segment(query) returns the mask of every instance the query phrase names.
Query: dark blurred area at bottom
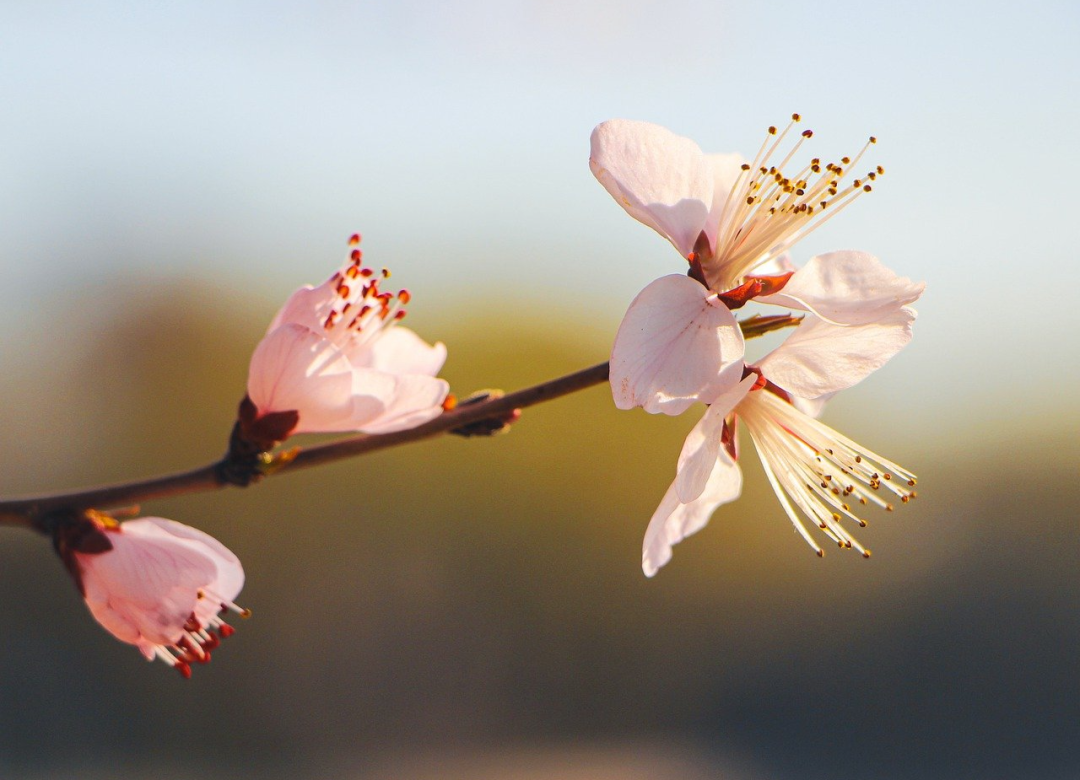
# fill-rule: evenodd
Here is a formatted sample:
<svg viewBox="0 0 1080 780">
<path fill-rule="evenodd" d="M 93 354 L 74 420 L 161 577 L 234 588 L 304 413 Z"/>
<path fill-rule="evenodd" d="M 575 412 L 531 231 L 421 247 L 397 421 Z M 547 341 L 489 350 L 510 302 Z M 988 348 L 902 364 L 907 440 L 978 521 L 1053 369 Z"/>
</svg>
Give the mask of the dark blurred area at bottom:
<svg viewBox="0 0 1080 780">
<path fill-rule="evenodd" d="M 923 399 L 909 399 L 903 411 L 870 406 L 873 389 L 852 391 L 824 420 L 920 474 L 920 499 L 892 514 L 871 513 L 858 538 L 876 553 L 871 560 L 833 549 L 820 561 L 793 532 L 744 441 L 745 496 L 675 550 L 675 560 L 652 581 L 638 567 L 644 526 L 671 478 L 683 435 L 695 421 L 616 412 L 606 389 L 598 388 L 529 411 L 510 434 L 488 440 L 441 439 L 266 482 L 254 488 L 156 502 L 143 510 L 204 528 L 239 554 L 249 579 L 240 601 L 255 612 L 189 682 L 106 635 L 92 620 L 44 539 L 4 529 L 0 581 L 0 778 L 541 778 L 1074 778 L 1080 775 L 1080 496 L 1075 419 L 1013 422 L 1006 413 L 977 430 L 954 428 L 944 407 L 920 418 Z M 220 455 L 244 386 L 248 357 L 274 307 L 204 287 L 157 292 L 132 286 L 125 312 L 101 312 L 89 298 L 63 303 L 81 333 L 56 346 L 45 316 L 3 341 L 7 421 L 0 431 L 5 496 L 112 481 L 198 465 Z M 460 395 L 481 387 L 516 388 L 600 361 L 608 328 L 577 327 L 564 311 L 543 322 L 500 312 L 470 319 L 451 309 L 410 324 L 451 346 L 446 375 Z"/>
</svg>

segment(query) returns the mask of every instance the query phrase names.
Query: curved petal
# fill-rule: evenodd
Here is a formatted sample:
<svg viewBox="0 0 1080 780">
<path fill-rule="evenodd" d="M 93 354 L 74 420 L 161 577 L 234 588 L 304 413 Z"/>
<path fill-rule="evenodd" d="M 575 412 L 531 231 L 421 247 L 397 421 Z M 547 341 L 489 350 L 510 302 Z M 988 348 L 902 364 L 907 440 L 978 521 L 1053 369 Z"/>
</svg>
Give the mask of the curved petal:
<svg viewBox="0 0 1080 780">
<path fill-rule="evenodd" d="M 763 375 L 797 397 L 814 399 L 851 387 L 882 366 L 912 339 L 911 325 L 915 319 L 915 311 L 904 306 L 882 321 L 864 325 L 840 326 L 809 315 L 782 344 L 764 358 L 759 365 Z"/>
<path fill-rule="evenodd" d="M 395 385 L 393 393 L 387 400 L 384 411 L 376 418 L 360 427 L 364 433 L 384 433 L 411 428 L 426 422 L 442 413 L 442 404 L 449 391 L 449 384 L 444 380 L 421 375 L 394 376 Z"/>
<path fill-rule="evenodd" d="M 716 398 L 697 425 L 688 434 L 679 457 L 675 484 L 679 500 L 685 504 L 700 497 L 720 453 L 722 433 L 725 419 L 735 407 L 750 391 L 758 377 L 752 374 Z"/>
<path fill-rule="evenodd" d="M 293 433 L 340 431 L 342 422 L 350 418 L 353 410 L 353 370 L 351 364 L 335 346 L 319 334 L 301 325 L 285 323 L 267 335 L 257 346 L 251 358 L 248 382 L 248 394 L 262 415 L 274 412 L 295 411 L 299 412 L 299 423 Z"/>
<path fill-rule="evenodd" d="M 925 283 L 916 283 L 905 277 L 899 277 L 871 254 L 851 250 L 833 252 L 814 257 L 791 277 L 781 292 L 773 295 L 757 298 L 757 302 L 810 311 L 825 320 L 840 325 L 859 325 L 881 320 L 904 306 L 917 300 L 925 288 Z"/>
<path fill-rule="evenodd" d="M 744 347 L 742 335 L 731 312 L 701 284 L 685 276 L 670 275 L 651 282 L 632 302 L 618 330 L 611 354 L 610 382 L 616 406 L 626 410 L 640 405 L 649 413 L 679 414 L 696 401 L 711 402 L 718 394 L 740 381 Z"/>
<path fill-rule="evenodd" d="M 721 450 L 700 498 L 688 503 L 679 503 L 676 486 L 672 483 L 649 523 L 643 545 L 642 569 L 645 575 L 651 577 L 672 558 L 672 546 L 705 526 L 713 512 L 721 505 L 734 500 L 740 495 L 742 479 L 740 468 Z"/>
<path fill-rule="evenodd" d="M 281 325 L 289 323 L 301 325 L 317 333 L 322 329 L 322 325 L 334 302 L 334 290 L 327 282 L 315 287 L 308 285 L 296 290 L 276 314 L 267 330 L 267 335 Z"/>
<path fill-rule="evenodd" d="M 595 128 L 591 137 L 590 168 L 598 180 L 629 214 L 670 240 L 684 257 L 690 253 L 698 236 L 705 227 L 713 203 L 714 171 L 696 143 L 657 125 L 645 122 L 617 119 L 603 123 Z"/>
<path fill-rule="evenodd" d="M 114 549 L 104 554 L 80 556 L 88 606 L 98 621 L 120 639 L 131 642 L 130 629 L 134 628 L 140 636 L 154 644 L 170 644 L 179 639 L 184 625 L 195 609 L 198 591 L 214 580 L 217 572 L 214 562 L 204 553 L 178 540 L 140 539 L 138 533 L 121 533 L 109 534 Z"/>
<path fill-rule="evenodd" d="M 217 570 L 217 577 L 206 587 L 216 596 L 227 601 L 233 601 L 239 594 L 245 582 L 245 575 L 239 558 L 221 542 L 200 530 L 166 518 L 154 517 L 146 517 L 124 523 L 121 527 L 124 532 L 130 534 L 136 533 L 145 538 L 156 536 L 167 536 L 176 541 L 187 544 L 194 549 L 199 550 L 213 561 Z"/>
<path fill-rule="evenodd" d="M 411 330 L 400 326 L 384 328 L 374 340 L 358 349 L 347 351 L 347 355 L 354 366 L 372 368 L 377 370 L 395 374 L 415 374 L 435 377 L 445 362 L 448 351 L 442 342 L 432 345 L 428 344 Z"/>
</svg>

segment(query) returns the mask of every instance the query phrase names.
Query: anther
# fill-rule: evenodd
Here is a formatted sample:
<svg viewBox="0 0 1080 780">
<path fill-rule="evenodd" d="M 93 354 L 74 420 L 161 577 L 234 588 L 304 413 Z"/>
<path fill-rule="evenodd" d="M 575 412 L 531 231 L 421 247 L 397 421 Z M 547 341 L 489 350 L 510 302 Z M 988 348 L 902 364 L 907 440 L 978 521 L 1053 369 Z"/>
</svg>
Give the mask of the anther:
<svg viewBox="0 0 1080 780">
<path fill-rule="evenodd" d="M 361 236 L 359 233 L 355 233 L 350 236 L 348 243 L 349 246 L 356 246 L 360 244 L 361 240 Z"/>
</svg>

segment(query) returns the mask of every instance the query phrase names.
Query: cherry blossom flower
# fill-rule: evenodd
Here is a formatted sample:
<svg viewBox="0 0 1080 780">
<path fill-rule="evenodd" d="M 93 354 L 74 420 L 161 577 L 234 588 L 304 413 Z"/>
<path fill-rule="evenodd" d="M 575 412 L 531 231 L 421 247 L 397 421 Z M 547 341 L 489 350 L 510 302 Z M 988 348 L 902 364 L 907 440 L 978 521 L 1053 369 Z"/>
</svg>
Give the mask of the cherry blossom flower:
<svg viewBox="0 0 1080 780">
<path fill-rule="evenodd" d="M 191 677 L 191 664 L 209 662 L 211 653 L 234 629 L 220 616 L 226 609 L 247 617 L 250 613 L 233 602 L 244 585 L 244 573 L 238 558 L 218 541 L 203 532 L 171 520 L 150 516 L 120 524 L 101 513 L 89 512 L 77 521 L 59 526 L 55 538 L 56 547 L 96 620 L 119 640 L 135 645 L 148 660 L 158 659 L 177 669 L 184 678 Z"/>
<path fill-rule="evenodd" d="M 351 252 L 348 261 L 322 285 L 298 289 L 278 312 L 251 358 L 247 396 L 240 408 L 240 433 L 266 450 L 293 433 L 362 431 L 377 434 L 414 427 L 440 414 L 449 384 L 435 377 L 447 357 L 444 344 L 429 345 L 411 331 L 399 325 L 411 296 L 405 289 L 393 294 L 379 289 L 390 273 L 385 267 L 380 273 L 363 265 L 358 234 L 350 239 Z"/>
<path fill-rule="evenodd" d="M 641 407 L 652 413 L 679 414 L 699 399 L 707 402 L 739 382 L 744 351 L 742 335 L 731 312 L 751 300 L 811 312 L 824 320 L 843 325 L 866 324 L 917 299 L 924 287 L 894 274 L 870 254 L 855 251 L 835 252 L 815 257 L 797 272 L 786 253 L 795 243 L 867 191 L 883 170 L 879 167 L 847 183 L 854 167 L 875 138 L 855 158 L 824 164 L 817 157 L 790 177 L 783 171 L 812 131 L 805 131 L 779 162 L 781 145 L 799 119 L 797 114 L 782 133 L 773 126 L 752 164 L 737 155 L 705 155 L 694 142 L 649 123 L 615 119 L 597 126 L 592 135 L 590 166 L 595 176 L 629 214 L 667 238 L 690 264 L 688 276 L 671 275 L 652 282 L 631 304 L 616 336 L 611 355 L 611 384 L 617 408 Z"/>
<path fill-rule="evenodd" d="M 876 321 L 858 325 L 838 325 L 809 314 L 789 338 L 757 364 L 744 370 L 744 378 L 714 399 L 703 417 L 686 438 L 678 463 L 677 475 L 649 523 L 643 546 L 643 571 L 650 577 L 671 558 L 672 546 L 703 527 L 718 506 L 737 499 L 741 490 L 741 473 L 737 464 L 736 423 L 740 419 L 746 424 L 773 489 L 794 526 L 820 556 L 823 551 L 808 530 L 805 517 L 841 548 L 855 548 L 868 558 L 870 553 L 840 524 L 844 517 L 866 526 L 852 506 L 873 503 L 890 510 L 894 506 L 881 496 L 882 488 L 897 495 L 904 504 L 914 496 L 915 477 L 908 471 L 864 448 L 800 410 L 800 401 L 821 401 L 857 383 L 885 363 L 910 341 L 915 310 L 902 306 Z"/>
</svg>

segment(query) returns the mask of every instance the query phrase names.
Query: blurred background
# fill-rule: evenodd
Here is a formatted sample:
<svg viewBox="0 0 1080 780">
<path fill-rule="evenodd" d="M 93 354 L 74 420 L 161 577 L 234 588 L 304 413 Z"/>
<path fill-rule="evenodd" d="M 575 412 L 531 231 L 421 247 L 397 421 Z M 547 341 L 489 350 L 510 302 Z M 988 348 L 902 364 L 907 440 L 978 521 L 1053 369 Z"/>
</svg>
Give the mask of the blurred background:
<svg viewBox="0 0 1080 780">
<path fill-rule="evenodd" d="M 920 475 L 920 500 L 890 515 L 873 513 L 858 538 L 876 553 L 872 561 L 834 551 L 819 561 L 793 531 L 745 446 L 746 495 L 685 544 L 654 581 L 640 574 L 640 540 L 693 420 L 616 412 L 604 387 L 531 410 L 507 437 L 438 440 L 267 482 L 254 489 L 155 502 L 142 509 L 204 528 L 241 555 L 249 578 L 240 602 L 256 613 L 188 683 L 100 631 L 43 538 L 0 529 L 0 778 L 730 778 L 1073 778 L 1080 775 L 1080 424 L 1080 316 L 1066 292 L 1080 283 L 1068 208 L 1080 165 L 1077 147 L 1080 11 L 1074 2 L 885 4 L 596 1 L 72 3 L 0 4 L 0 386 L 5 397 L 0 495 L 70 488 L 196 466 L 222 454 L 254 346 L 280 302 L 300 283 L 322 281 L 343 258 L 348 234 L 363 231 L 366 256 L 414 293 L 408 323 L 451 349 L 445 375 L 460 395 L 482 387 L 517 388 L 604 360 L 624 307 L 656 275 L 682 270 L 672 248 L 624 214 L 587 171 L 589 131 L 613 116 L 657 121 L 715 151 L 755 151 L 766 127 L 799 110 L 816 134 L 808 154 L 837 158 L 877 134 L 876 159 L 889 171 L 873 193 L 799 245 L 797 262 L 827 249 L 864 248 L 904 275 L 928 281 L 913 344 L 882 371 L 832 404 L 825 421 Z"/>
</svg>

